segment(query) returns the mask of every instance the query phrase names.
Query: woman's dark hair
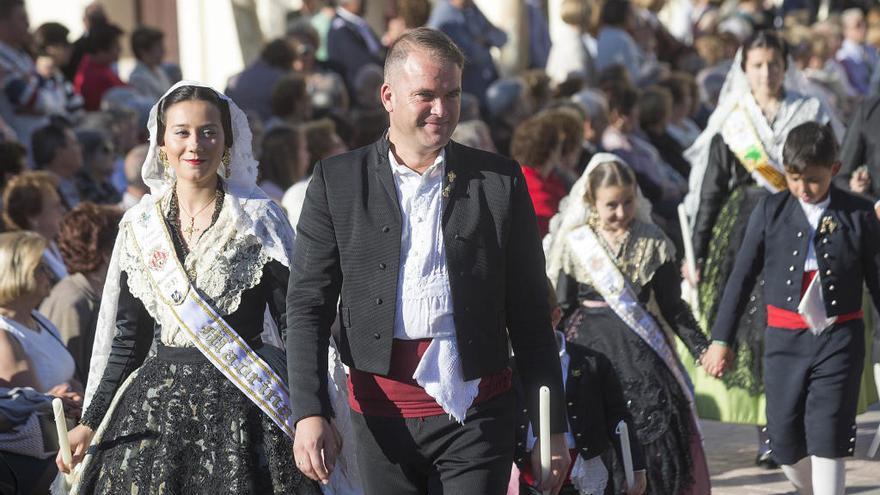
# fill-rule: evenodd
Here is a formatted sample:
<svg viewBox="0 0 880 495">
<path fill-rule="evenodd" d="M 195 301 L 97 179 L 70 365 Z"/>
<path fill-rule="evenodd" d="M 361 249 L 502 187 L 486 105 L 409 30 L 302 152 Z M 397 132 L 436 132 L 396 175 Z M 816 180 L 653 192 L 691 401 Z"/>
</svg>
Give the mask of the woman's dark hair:
<svg viewBox="0 0 880 495">
<path fill-rule="evenodd" d="M 787 70 L 788 64 L 789 47 L 785 40 L 773 30 L 761 30 L 756 32 L 745 41 L 742 46 L 742 52 L 741 69 L 745 71 L 749 51 L 756 48 L 772 49 L 782 57 L 783 65 Z"/>
<path fill-rule="evenodd" d="M 123 35 L 124 31 L 116 25 L 108 23 L 94 25 L 90 30 L 88 36 L 88 44 L 90 49 L 90 53 L 94 53 L 109 50 L 118 39 Z"/>
<path fill-rule="evenodd" d="M 584 197 L 585 201 L 594 207 L 596 203 L 596 194 L 599 189 L 603 187 L 614 186 L 634 186 L 636 183 L 636 178 L 634 172 L 628 167 L 617 161 L 608 161 L 600 164 L 590 173 Z"/>
<path fill-rule="evenodd" d="M 221 122 L 224 133 L 226 147 L 231 148 L 233 144 L 233 136 L 230 109 L 227 101 L 220 97 L 220 95 L 213 89 L 201 86 L 181 86 L 169 94 L 160 101 L 157 116 L 157 145 L 164 145 L 165 121 L 167 109 L 177 103 L 185 101 L 203 101 L 211 103 L 220 111 L 221 117 Z"/>
<path fill-rule="evenodd" d="M 90 202 L 82 202 L 64 216 L 59 226 L 58 243 L 59 250 L 66 265 L 71 273 L 89 273 L 98 269 L 105 259 L 109 259 L 118 231 L 118 225 L 121 218 L 121 212 L 116 208 L 109 206 L 100 206 Z"/>
<path fill-rule="evenodd" d="M 264 62 L 273 67 L 288 71 L 297 57 L 295 49 L 287 39 L 279 38 L 271 41 L 264 46 L 261 52 L 260 57 Z"/>
<path fill-rule="evenodd" d="M 0 193 L 4 189 L 7 181 L 13 177 L 23 172 L 25 169 L 24 159 L 27 153 L 25 147 L 15 141 L 0 142 Z"/>
<path fill-rule="evenodd" d="M 546 165 L 555 152 L 559 150 L 564 137 L 555 123 L 555 116 L 551 113 L 543 113 L 532 117 L 519 124 L 514 131 L 510 147 L 512 157 L 523 166 L 534 168 L 539 168 Z"/>
<path fill-rule="evenodd" d="M 621 26 L 625 24 L 631 9 L 631 3 L 627 0 L 606 0 L 602 6 L 600 16 L 600 21 L 602 25 L 611 26 Z"/>
<path fill-rule="evenodd" d="M 157 29 L 145 26 L 140 26 L 132 34 L 130 40 L 132 51 L 137 59 L 142 59 L 144 53 L 150 50 L 157 45 L 162 43 L 164 38 L 164 33 Z"/>
<path fill-rule="evenodd" d="M 607 93 L 609 114 L 616 111 L 620 115 L 630 115 L 638 104 L 640 95 L 638 91 L 630 87 L 623 86 L 619 86 L 610 89 Z"/>
<path fill-rule="evenodd" d="M 786 171 L 802 174 L 807 166 L 815 166 L 831 168 L 837 160 L 838 144 L 832 131 L 828 125 L 823 125 L 816 122 L 807 122 L 797 126 L 788 133 L 783 149 L 783 164 Z"/>
<path fill-rule="evenodd" d="M 263 136 L 259 163 L 260 181 L 270 181 L 285 190 L 298 180 L 306 164 L 299 163 L 300 146 L 305 146 L 303 131 L 299 128 L 284 124 L 281 124 L 273 127 Z"/>
</svg>

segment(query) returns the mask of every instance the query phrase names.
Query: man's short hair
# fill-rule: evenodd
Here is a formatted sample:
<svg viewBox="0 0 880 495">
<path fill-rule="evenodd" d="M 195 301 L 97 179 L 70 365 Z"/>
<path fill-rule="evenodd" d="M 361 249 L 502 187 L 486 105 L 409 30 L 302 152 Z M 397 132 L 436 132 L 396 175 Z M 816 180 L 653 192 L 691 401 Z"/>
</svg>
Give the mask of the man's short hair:
<svg viewBox="0 0 880 495">
<path fill-rule="evenodd" d="M 34 32 L 33 37 L 38 53 L 42 55 L 46 54 L 48 47 L 59 45 L 69 45 L 68 37 L 69 31 L 64 25 L 56 22 L 48 22 L 39 26 Z"/>
<path fill-rule="evenodd" d="M 66 131 L 71 127 L 60 121 L 53 121 L 45 126 L 34 131 L 31 138 L 33 158 L 35 163 L 38 168 L 44 167 L 53 161 L 59 149 L 63 148 L 68 145 Z"/>
<path fill-rule="evenodd" d="M 16 7 L 20 7 L 25 8 L 24 0 L 0 0 L 0 20 L 5 20 L 9 18 L 12 12 Z"/>
<path fill-rule="evenodd" d="M 425 27 L 419 27 L 404 34 L 392 45 L 386 58 L 384 68 L 384 78 L 387 83 L 393 72 L 398 71 L 413 50 L 422 50 L 427 51 L 433 56 L 446 63 L 452 63 L 463 69 L 465 62 L 465 58 L 462 52 L 448 36 L 440 31 Z"/>
<path fill-rule="evenodd" d="M 785 170 L 794 173 L 801 173 L 809 166 L 817 166 L 829 168 L 837 161 L 838 144 L 834 135 L 829 126 L 820 124 L 816 122 L 807 122 L 797 126 L 788 133 L 783 150 L 783 162 Z"/>
<path fill-rule="evenodd" d="M 117 40 L 121 37 L 124 32 L 120 27 L 110 23 L 96 24 L 89 32 L 88 37 L 91 53 L 95 53 L 109 50 Z"/>
<path fill-rule="evenodd" d="M 132 51 L 136 58 L 140 60 L 143 58 L 143 54 L 162 42 L 164 38 L 164 33 L 157 29 L 145 26 L 140 26 L 131 35 L 130 41 Z"/>
</svg>

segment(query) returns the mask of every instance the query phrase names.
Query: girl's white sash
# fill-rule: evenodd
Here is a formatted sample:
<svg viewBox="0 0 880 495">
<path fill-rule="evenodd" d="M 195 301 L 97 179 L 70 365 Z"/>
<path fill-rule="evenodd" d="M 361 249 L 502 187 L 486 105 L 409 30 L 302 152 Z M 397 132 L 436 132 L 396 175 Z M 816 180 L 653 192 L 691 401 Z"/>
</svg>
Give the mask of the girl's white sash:
<svg viewBox="0 0 880 495">
<path fill-rule="evenodd" d="M 195 345 L 213 365 L 244 393 L 255 404 L 291 439 L 295 435 L 291 415 L 289 389 L 275 371 L 232 329 L 191 284 L 189 277 L 176 256 L 170 234 L 164 221 L 160 203 L 156 202 L 154 211 L 147 210 L 136 220 L 129 224 L 137 255 L 141 260 L 154 291 Z"/>
<path fill-rule="evenodd" d="M 690 406 L 695 425 L 699 428 L 699 422 L 696 413 L 692 388 L 664 334 L 662 329 L 654 318 L 641 304 L 635 292 L 599 241 L 595 232 L 588 226 L 584 225 L 569 232 L 567 237 L 572 253 L 590 274 L 594 287 L 602 296 L 614 312 L 658 355 L 675 378 Z"/>
<path fill-rule="evenodd" d="M 736 106 L 726 119 L 721 131 L 724 141 L 741 163 L 750 173 L 757 183 L 773 193 L 786 189 L 786 180 L 780 166 L 773 161 L 766 151 L 752 122 L 744 107 L 740 104 Z"/>
</svg>

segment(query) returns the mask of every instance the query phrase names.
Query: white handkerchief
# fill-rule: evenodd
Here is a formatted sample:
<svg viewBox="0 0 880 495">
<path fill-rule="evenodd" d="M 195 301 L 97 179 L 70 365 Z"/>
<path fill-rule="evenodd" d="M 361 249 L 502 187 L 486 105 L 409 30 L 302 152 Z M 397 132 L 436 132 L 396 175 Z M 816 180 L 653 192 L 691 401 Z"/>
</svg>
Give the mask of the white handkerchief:
<svg viewBox="0 0 880 495">
<path fill-rule="evenodd" d="M 826 310 L 819 273 L 817 273 L 809 285 L 798 306 L 798 313 L 803 317 L 813 335 L 819 335 L 836 321 L 836 317 L 828 317 Z"/>
<path fill-rule="evenodd" d="M 413 376 L 419 385 L 424 388 L 427 394 L 436 400 L 446 413 L 455 418 L 459 423 L 463 423 L 469 408 L 478 394 L 480 378 L 465 381 L 456 341 L 453 335 L 443 337 L 435 337 L 426 350 Z"/>
</svg>

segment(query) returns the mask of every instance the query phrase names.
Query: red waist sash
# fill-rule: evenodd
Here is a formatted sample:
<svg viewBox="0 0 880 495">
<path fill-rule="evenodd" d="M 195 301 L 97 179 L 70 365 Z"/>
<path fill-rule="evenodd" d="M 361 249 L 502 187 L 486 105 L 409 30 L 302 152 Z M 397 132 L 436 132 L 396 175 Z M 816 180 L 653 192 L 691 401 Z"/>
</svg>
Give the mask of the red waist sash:
<svg viewBox="0 0 880 495">
<path fill-rule="evenodd" d="M 795 330 L 801 330 L 809 328 L 809 326 L 800 314 L 795 311 L 791 311 L 768 304 L 767 308 L 768 326 L 776 328 Z M 837 316 L 836 324 L 863 318 L 863 310 L 859 310 L 853 312 Z M 809 271 L 804 273 L 800 294 L 803 296 L 816 274 L 816 271 Z"/>
</svg>

